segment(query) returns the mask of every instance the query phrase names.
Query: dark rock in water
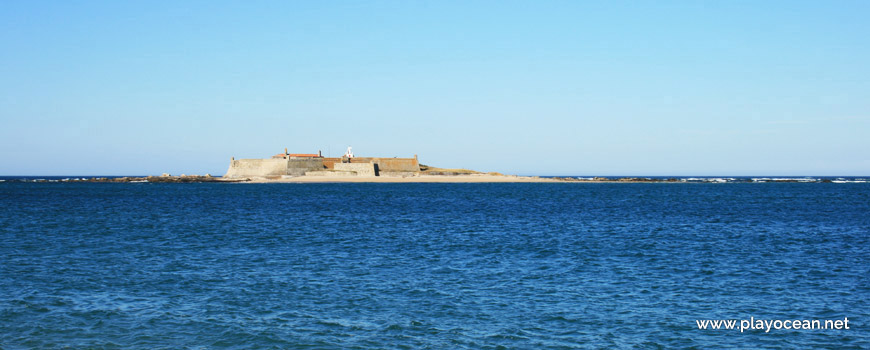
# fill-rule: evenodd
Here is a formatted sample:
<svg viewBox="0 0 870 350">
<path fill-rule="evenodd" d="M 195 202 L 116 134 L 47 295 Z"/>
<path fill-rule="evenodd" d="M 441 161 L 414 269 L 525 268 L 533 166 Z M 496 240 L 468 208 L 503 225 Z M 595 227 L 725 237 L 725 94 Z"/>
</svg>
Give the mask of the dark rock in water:
<svg viewBox="0 0 870 350">
<path fill-rule="evenodd" d="M 561 181 L 581 181 L 580 179 L 572 177 L 554 177 L 553 179 Z"/>
<path fill-rule="evenodd" d="M 189 183 L 212 182 L 237 182 L 240 180 L 220 180 L 222 179 L 210 176 L 188 175 L 182 175 L 184 176 L 172 177 L 174 176 L 166 177 L 162 177 L 150 176 L 141 180 L 147 180 L 148 182 L 181 183 Z"/>
<path fill-rule="evenodd" d="M 95 182 L 118 183 L 144 182 L 153 183 L 191 183 L 214 182 L 241 182 L 248 181 L 248 179 L 235 179 L 231 180 L 218 177 L 214 177 L 209 175 L 203 176 L 196 175 L 174 176 L 168 176 L 166 174 L 159 176 L 135 177 L 126 177 L 108 178 L 104 177 L 84 178 L 66 180 L 63 182 Z"/>
</svg>

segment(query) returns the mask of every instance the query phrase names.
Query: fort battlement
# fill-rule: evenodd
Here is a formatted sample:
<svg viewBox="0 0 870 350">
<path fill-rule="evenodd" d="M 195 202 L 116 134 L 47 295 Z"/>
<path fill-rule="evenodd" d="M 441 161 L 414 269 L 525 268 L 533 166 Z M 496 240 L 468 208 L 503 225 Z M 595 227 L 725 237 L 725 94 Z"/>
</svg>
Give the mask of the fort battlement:
<svg viewBox="0 0 870 350">
<path fill-rule="evenodd" d="M 361 176 L 369 177 L 385 175 L 389 173 L 420 173 L 420 166 L 416 155 L 412 158 L 356 157 L 351 154 L 341 157 L 322 157 L 321 153 L 313 154 L 291 154 L 286 151 L 282 154 L 278 154 L 270 158 L 256 159 L 231 159 L 230 165 L 224 178 L 235 178 L 277 176 Z"/>
</svg>

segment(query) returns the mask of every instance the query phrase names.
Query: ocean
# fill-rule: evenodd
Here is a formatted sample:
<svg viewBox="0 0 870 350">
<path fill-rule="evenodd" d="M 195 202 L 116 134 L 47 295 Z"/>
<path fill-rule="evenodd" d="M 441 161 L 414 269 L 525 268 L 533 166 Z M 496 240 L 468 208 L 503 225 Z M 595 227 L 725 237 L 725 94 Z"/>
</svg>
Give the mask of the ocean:
<svg viewBox="0 0 870 350">
<path fill-rule="evenodd" d="M 353 184 L 196 184 L 20 182 L 0 182 L 0 349 L 415 349 L 758 348 L 870 348 L 870 183 L 699 183 Z M 847 320 L 849 329 L 702 329 L 701 324 L 709 320 L 764 321 L 808 320 Z"/>
</svg>

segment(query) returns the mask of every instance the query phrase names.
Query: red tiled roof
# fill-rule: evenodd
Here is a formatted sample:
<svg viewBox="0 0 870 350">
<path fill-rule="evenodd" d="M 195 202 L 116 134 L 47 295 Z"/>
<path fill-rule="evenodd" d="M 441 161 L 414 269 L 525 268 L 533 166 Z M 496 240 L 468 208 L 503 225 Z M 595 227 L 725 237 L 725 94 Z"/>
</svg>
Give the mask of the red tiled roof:
<svg viewBox="0 0 870 350">
<path fill-rule="evenodd" d="M 320 157 L 320 155 L 318 154 L 288 154 L 280 153 L 273 156 L 271 157 L 274 158 L 294 157 L 311 158 L 316 157 Z"/>
</svg>

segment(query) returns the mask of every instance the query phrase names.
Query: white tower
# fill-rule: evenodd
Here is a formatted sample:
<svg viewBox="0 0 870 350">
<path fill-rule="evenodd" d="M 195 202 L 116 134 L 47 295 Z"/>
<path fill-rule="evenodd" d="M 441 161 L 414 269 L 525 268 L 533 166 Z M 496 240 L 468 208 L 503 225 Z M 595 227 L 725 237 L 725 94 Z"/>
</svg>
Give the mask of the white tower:
<svg viewBox="0 0 870 350">
<path fill-rule="evenodd" d="M 349 146 L 344 156 L 345 157 L 349 158 L 353 158 L 354 156 L 352 152 L 352 147 Z"/>
</svg>

